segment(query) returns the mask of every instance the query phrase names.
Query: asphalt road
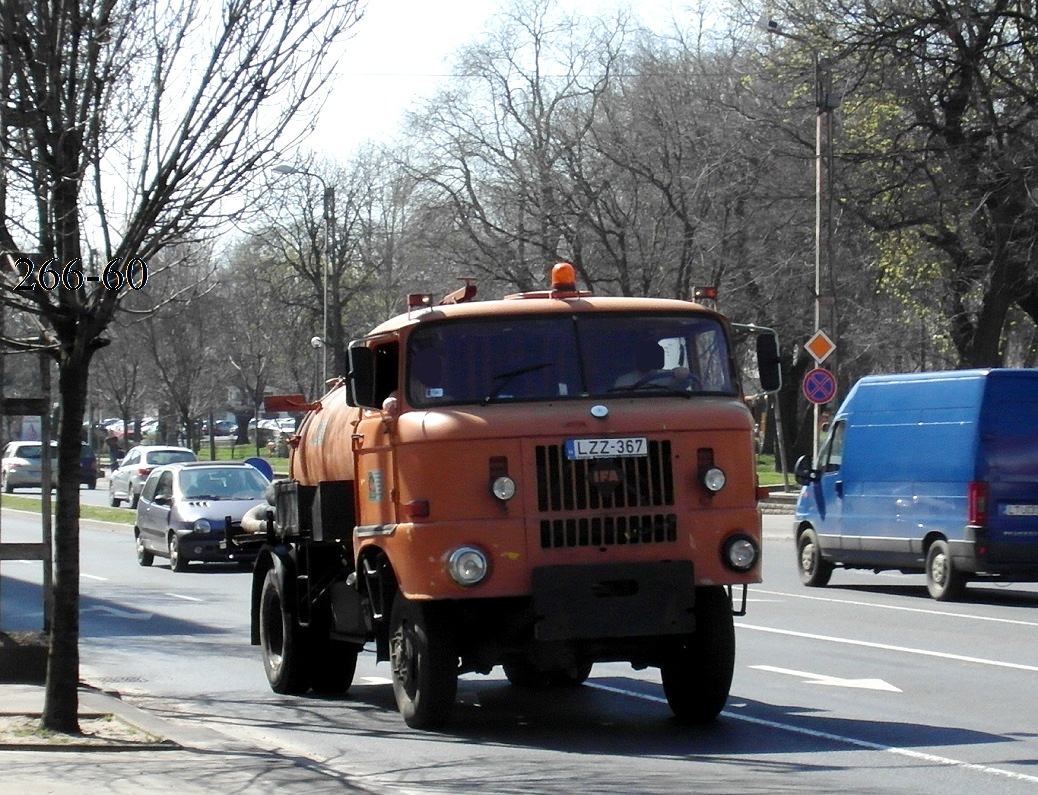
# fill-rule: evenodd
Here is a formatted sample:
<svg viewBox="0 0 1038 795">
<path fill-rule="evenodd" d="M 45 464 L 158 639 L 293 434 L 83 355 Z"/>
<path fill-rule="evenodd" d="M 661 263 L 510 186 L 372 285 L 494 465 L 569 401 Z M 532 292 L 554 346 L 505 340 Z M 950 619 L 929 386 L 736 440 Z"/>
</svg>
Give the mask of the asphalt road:
<svg viewBox="0 0 1038 795">
<path fill-rule="evenodd" d="M 806 589 L 796 579 L 789 516 L 766 516 L 765 583 L 751 589 L 747 615 L 736 619 L 738 651 L 732 695 L 720 720 L 708 727 L 686 728 L 673 722 L 655 670 L 634 671 L 624 664 L 597 664 L 586 687 L 535 694 L 511 687 L 500 674 L 463 676 L 454 720 L 444 732 L 424 733 L 408 729 L 395 710 L 386 665 L 364 653 L 349 697 L 329 699 L 278 696 L 268 689 L 257 648 L 249 645 L 247 604 L 250 575 L 234 566 L 197 567 L 175 574 L 159 560 L 151 569 L 138 567 L 128 530 L 83 529 L 82 538 L 82 676 L 86 682 L 119 692 L 135 704 L 187 723 L 203 723 L 264 748 L 275 747 L 330 777 L 378 792 L 638 793 L 757 792 L 903 793 L 941 791 L 1038 792 L 1038 733 L 1033 705 L 1038 695 L 1038 667 L 1034 639 L 1038 621 L 1038 586 L 970 587 L 968 601 L 943 605 L 928 599 L 921 576 L 836 572 L 828 589 Z M 0 626 L 39 621 L 38 564 L 3 563 Z M 4 512 L 3 540 L 32 532 L 32 524 Z"/>
</svg>

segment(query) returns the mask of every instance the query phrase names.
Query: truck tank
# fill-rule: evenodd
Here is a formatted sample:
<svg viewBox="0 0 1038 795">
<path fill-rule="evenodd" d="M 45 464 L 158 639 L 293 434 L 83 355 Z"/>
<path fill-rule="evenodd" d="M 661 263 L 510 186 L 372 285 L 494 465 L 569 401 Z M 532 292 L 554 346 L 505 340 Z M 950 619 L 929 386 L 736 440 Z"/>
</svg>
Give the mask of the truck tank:
<svg viewBox="0 0 1038 795">
<path fill-rule="evenodd" d="M 334 481 L 352 481 L 354 477 L 353 444 L 352 440 L 362 409 L 346 405 L 346 385 L 340 379 L 327 394 L 320 399 L 318 407 L 308 413 L 302 423 L 297 436 L 292 439 L 289 469 L 290 477 L 305 486 L 315 486 L 321 482 Z"/>
</svg>

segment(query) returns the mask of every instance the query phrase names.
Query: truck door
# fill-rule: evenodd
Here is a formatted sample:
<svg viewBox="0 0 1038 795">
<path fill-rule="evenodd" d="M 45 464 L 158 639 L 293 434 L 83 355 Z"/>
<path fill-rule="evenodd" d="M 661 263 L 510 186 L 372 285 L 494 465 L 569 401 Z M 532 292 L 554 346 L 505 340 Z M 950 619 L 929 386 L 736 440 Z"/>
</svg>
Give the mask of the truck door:
<svg viewBox="0 0 1038 795">
<path fill-rule="evenodd" d="M 399 343 L 395 338 L 369 345 L 370 381 L 372 393 L 357 403 L 370 408 L 362 414 L 353 441 L 357 498 L 357 524 L 367 526 L 391 524 L 397 520 L 394 503 L 395 487 L 395 461 L 392 430 L 392 423 L 384 421 L 392 409 L 382 409 L 383 404 L 390 399 L 398 400 L 399 388 Z"/>
</svg>

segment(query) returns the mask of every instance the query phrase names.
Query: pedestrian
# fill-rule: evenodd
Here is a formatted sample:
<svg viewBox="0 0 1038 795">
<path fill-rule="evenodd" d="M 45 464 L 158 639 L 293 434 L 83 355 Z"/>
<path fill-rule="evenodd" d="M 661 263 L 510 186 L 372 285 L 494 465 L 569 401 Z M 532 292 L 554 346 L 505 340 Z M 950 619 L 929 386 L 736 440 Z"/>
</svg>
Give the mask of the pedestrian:
<svg viewBox="0 0 1038 795">
<path fill-rule="evenodd" d="M 113 471 L 118 466 L 120 449 L 118 440 L 114 434 L 107 437 L 106 442 L 109 451 L 110 461 L 110 467 Z"/>
</svg>

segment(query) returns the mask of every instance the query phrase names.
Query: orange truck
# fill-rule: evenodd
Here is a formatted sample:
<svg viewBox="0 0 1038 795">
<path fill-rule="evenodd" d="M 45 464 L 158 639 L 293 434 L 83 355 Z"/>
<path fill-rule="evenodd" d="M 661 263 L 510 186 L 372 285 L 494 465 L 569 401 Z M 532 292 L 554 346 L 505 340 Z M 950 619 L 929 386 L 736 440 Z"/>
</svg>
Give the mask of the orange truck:
<svg viewBox="0 0 1038 795">
<path fill-rule="evenodd" d="M 576 288 L 573 266 L 559 263 L 549 290 L 474 302 L 471 282 L 434 306 L 427 296 L 409 296 L 409 311 L 382 324 L 349 346 L 350 373 L 317 402 L 301 406 L 302 396 L 268 399 L 267 409 L 309 411 L 291 442 L 290 477 L 273 484 L 270 510 L 244 524 L 260 547 L 252 584 L 252 643 L 260 646 L 269 684 L 277 693 L 344 693 L 353 681 L 358 653 L 371 643 L 378 661 L 390 661 L 396 705 L 411 728 L 433 728 L 448 721 L 461 673 L 489 673 L 498 665 L 516 687 L 557 687 L 583 684 L 596 662 L 628 661 L 634 668 L 659 667 L 665 697 L 676 716 L 692 723 L 714 719 L 728 699 L 735 657 L 734 616 L 745 614 L 747 585 L 761 581 L 761 538 L 753 420 L 743 397 L 733 338 L 750 334 L 756 341 L 757 376 L 765 392 L 779 388 L 777 341 L 769 329 L 735 326 L 706 306 L 678 300 L 594 296 Z"/>
</svg>

